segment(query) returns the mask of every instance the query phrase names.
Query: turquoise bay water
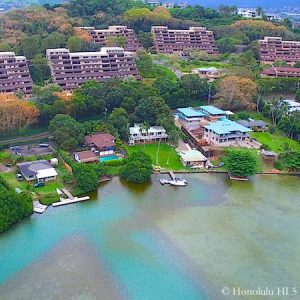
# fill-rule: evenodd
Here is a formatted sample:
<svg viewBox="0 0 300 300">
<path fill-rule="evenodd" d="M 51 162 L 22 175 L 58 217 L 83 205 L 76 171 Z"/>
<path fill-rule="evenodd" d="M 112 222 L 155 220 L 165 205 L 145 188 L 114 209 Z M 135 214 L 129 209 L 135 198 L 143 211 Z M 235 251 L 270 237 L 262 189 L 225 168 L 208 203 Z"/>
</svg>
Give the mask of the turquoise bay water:
<svg viewBox="0 0 300 300">
<path fill-rule="evenodd" d="M 296 286 L 300 281 L 300 238 L 298 232 L 300 227 L 299 198 L 300 187 L 298 178 L 262 176 L 245 183 L 231 182 L 224 175 L 186 175 L 190 186 L 183 188 L 159 185 L 159 176 L 153 177 L 151 184 L 138 186 L 125 183 L 116 178 L 111 182 L 100 187 L 97 195 L 93 195 L 93 200 L 64 207 L 50 208 L 42 215 L 34 215 L 0 236 L 0 299 L 186 299 L 225 299 L 221 292 L 222 287 L 233 287 L 252 288 L 259 287 Z"/>
</svg>

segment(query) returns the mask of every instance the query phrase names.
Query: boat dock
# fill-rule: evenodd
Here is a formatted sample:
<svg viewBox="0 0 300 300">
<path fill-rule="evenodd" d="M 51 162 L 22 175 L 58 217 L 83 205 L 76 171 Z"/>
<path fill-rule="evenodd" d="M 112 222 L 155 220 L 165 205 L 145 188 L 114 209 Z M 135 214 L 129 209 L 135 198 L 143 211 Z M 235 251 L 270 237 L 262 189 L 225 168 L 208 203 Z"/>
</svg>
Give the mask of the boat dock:
<svg viewBox="0 0 300 300">
<path fill-rule="evenodd" d="M 70 193 L 71 192 L 66 189 L 62 189 L 62 191 L 70 200 L 74 199 L 74 196 Z"/>
<path fill-rule="evenodd" d="M 71 196 L 74 198 L 70 199 L 66 199 L 60 198 L 62 199 L 58 202 L 52 203 L 52 206 L 55 207 L 65 205 L 71 204 L 83 201 L 90 200 L 90 197 L 89 196 L 83 197 L 77 198 L 79 197 L 75 197 Z"/>
<path fill-rule="evenodd" d="M 44 213 L 48 206 L 42 204 L 38 201 L 33 201 L 33 210 L 35 213 L 39 213 L 40 214 Z"/>
</svg>

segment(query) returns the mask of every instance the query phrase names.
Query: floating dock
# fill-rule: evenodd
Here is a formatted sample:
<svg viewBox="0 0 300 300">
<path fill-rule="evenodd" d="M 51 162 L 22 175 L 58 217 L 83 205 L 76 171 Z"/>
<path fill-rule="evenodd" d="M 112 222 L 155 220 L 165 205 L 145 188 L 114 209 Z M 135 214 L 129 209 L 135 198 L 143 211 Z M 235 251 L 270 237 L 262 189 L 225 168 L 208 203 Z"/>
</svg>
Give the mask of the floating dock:
<svg viewBox="0 0 300 300">
<path fill-rule="evenodd" d="M 35 213 L 39 213 L 40 214 L 44 213 L 48 206 L 44 205 L 43 205 L 38 201 L 33 201 L 33 210 Z"/>
<path fill-rule="evenodd" d="M 68 198 L 70 199 L 66 199 L 60 198 L 62 199 L 58 202 L 52 203 L 52 206 L 55 207 L 65 205 L 71 204 L 83 201 L 90 200 L 90 197 L 89 196 L 83 197 L 77 198 L 79 197 L 73 197 L 72 195 L 72 199 Z"/>
</svg>

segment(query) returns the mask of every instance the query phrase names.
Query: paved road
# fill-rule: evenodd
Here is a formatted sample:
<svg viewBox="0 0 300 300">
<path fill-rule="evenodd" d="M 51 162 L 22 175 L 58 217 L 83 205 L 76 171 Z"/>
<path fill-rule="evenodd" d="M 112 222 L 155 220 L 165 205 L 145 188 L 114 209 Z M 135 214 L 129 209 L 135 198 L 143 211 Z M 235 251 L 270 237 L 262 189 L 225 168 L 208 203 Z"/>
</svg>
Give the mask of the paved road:
<svg viewBox="0 0 300 300">
<path fill-rule="evenodd" d="M 10 139 L 0 140 L 0 145 L 15 144 L 17 145 L 19 143 L 28 142 L 26 141 L 31 142 L 33 140 L 35 140 L 47 138 L 49 137 L 49 133 L 48 132 L 44 132 L 44 133 L 37 134 L 29 136 L 19 137 L 14 138 Z"/>
</svg>

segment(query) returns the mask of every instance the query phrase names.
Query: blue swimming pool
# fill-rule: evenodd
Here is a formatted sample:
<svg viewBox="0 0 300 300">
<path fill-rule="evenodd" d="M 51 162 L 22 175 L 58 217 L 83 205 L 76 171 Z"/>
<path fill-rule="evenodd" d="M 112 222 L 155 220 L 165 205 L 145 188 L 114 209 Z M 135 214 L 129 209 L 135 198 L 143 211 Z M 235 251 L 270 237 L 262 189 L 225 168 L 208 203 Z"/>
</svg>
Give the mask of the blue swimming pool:
<svg viewBox="0 0 300 300">
<path fill-rule="evenodd" d="M 119 159 L 119 157 L 115 155 L 110 155 L 108 156 L 100 157 L 99 160 L 101 162 L 105 162 L 113 160 Z"/>
</svg>

